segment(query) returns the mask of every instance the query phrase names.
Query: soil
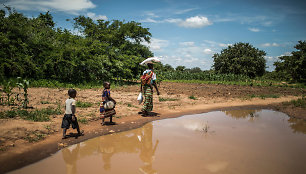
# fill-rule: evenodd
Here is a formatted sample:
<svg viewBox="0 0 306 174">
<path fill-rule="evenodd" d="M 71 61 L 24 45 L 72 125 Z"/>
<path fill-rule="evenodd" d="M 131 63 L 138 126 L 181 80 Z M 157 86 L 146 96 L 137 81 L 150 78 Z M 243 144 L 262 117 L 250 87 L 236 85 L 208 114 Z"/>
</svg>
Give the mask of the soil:
<svg viewBox="0 0 306 174">
<path fill-rule="evenodd" d="M 68 134 L 72 136 L 66 139 L 61 139 L 62 135 L 61 124 L 63 114 L 51 116 L 51 120 L 46 122 L 36 122 L 25 120 L 19 118 L 11 119 L 0 119 L 0 173 L 2 173 L 13 170 L 37 161 L 49 156 L 61 149 L 72 144 L 78 143 L 94 137 L 136 128 L 141 126 L 150 121 L 167 118 L 172 118 L 184 115 L 220 110 L 253 109 L 271 109 L 283 112 L 292 117 L 296 117 L 306 120 L 306 109 L 283 104 L 281 103 L 300 98 L 306 94 L 306 89 L 301 89 L 278 87 L 263 87 L 228 85 L 198 84 L 177 83 L 162 82 L 159 87 L 161 95 L 154 95 L 154 109 L 150 116 L 143 117 L 137 113 L 141 110 L 142 105 L 139 105 L 136 99 L 139 93 L 139 86 L 125 86 L 112 89 L 111 95 L 117 102 L 116 109 L 117 115 L 113 118 L 114 124 L 107 124 L 102 127 L 99 115 L 99 106 L 101 99 L 101 94 L 103 89 L 77 89 L 77 101 L 93 103 L 91 107 L 84 108 L 78 107 L 76 114 L 79 121 L 80 127 L 85 132 L 85 136 L 75 137 L 76 130 L 69 129 Z M 58 89 L 50 88 L 29 88 L 29 93 L 30 105 L 35 109 L 40 109 L 49 107 L 54 108 L 60 107 L 63 113 L 64 103 L 67 98 L 67 89 L 63 88 Z M 9 106 L 0 106 L 1 111 L 10 110 Z M 269 96 L 277 96 L 274 98 L 269 98 Z"/>
</svg>

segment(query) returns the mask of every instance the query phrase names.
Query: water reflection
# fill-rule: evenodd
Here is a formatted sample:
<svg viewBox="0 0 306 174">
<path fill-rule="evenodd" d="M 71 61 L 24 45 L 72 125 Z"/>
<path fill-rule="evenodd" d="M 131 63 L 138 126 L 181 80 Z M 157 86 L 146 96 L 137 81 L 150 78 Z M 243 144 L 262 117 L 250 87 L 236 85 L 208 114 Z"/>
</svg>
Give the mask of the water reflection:
<svg viewBox="0 0 306 174">
<path fill-rule="evenodd" d="M 234 111 L 214 112 L 162 120 L 147 124 L 140 128 L 128 131 L 99 137 L 74 145 L 64 149 L 50 158 L 18 170 L 11 172 L 24 174 L 41 173 L 66 173 L 70 174 L 77 173 L 145 173 L 150 174 L 157 173 L 173 173 L 177 174 L 186 173 L 206 173 L 210 174 L 219 173 L 235 173 L 239 174 L 244 173 L 275 173 L 279 174 L 294 173 L 305 173 L 306 169 L 305 163 L 306 159 L 306 121 L 299 119 L 289 118 L 286 114 L 269 110 L 249 110 L 245 111 Z M 251 123 L 247 120 L 255 120 Z M 204 134 L 206 138 L 202 138 Z"/>
<path fill-rule="evenodd" d="M 65 162 L 66 166 L 66 173 L 68 174 L 72 174 L 77 173 L 76 168 L 76 164 L 78 157 L 80 148 L 80 144 L 79 144 L 63 149 L 62 152 L 63 158 Z"/>
<path fill-rule="evenodd" d="M 156 173 L 156 169 L 153 169 L 152 165 L 155 155 L 156 150 L 158 146 L 159 140 L 153 141 L 153 123 L 149 123 L 141 128 L 126 132 L 124 132 L 112 135 L 102 136 L 98 138 L 83 142 L 83 143 L 66 148 L 62 150 L 63 158 L 66 164 L 66 170 L 68 174 L 77 173 L 76 168 L 76 161 L 88 156 L 95 155 L 93 154 L 98 153 L 102 155 L 103 169 L 106 171 L 110 171 L 112 167 L 111 164 L 111 160 L 114 155 L 120 153 L 128 153 L 139 154 L 139 158 L 143 162 L 143 166 L 139 166 L 139 170 L 144 173 Z"/>
<path fill-rule="evenodd" d="M 223 112 L 227 115 L 234 118 L 239 119 L 244 119 L 248 118 L 251 121 L 255 120 L 255 119 L 260 116 L 259 115 L 255 113 L 262 111 L 260 110 L 230 110 L 226 111 L 221 111 Z"/>
<path fill-rule="evenodd" d="M 290 127 L 292 128 L 294 133 L 301 133 L 306 134 L 306 121 L 302 119 L 299 119 L 290 117 L 288 120 L 289 124 L 290 122 Z"/>
</svg>

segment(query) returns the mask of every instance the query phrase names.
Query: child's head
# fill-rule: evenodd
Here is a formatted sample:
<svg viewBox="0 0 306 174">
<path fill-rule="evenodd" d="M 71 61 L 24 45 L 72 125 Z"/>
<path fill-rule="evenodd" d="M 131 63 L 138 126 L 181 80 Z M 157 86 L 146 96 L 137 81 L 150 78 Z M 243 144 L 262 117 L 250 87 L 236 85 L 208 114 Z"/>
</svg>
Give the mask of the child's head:
<svg viewBox="0 0 306 174">
<path fill-rule="evenodd" d="M 77 91 L 74 89 L 69 89 L 68 92 L 69 97 L 74 98 L 76 97 Z"/>
<path fill-rule="evenodd" d="M 108 82 L 104 82 L 103 85 L 105 89 L 110 89 L 110 83 Z"/>
</svg>

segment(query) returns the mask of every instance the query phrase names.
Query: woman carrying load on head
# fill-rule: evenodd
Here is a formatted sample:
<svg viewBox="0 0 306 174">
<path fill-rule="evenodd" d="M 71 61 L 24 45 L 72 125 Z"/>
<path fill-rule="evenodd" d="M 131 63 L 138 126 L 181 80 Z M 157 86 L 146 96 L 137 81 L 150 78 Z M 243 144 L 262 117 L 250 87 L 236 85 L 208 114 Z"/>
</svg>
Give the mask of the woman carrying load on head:
<svg viewBox="0 0 306 174">
<path fill-rule="evenodd" d="M 156 75 L 153 71 L 153 64 L 151 63 L 147 63 L 148 69 L 144 71 L 142 76 L 141 77 L 141 82 L 140 93 L 141 91 L 144 95 L 144 100 L 143 107 L 141 111 L 141 112 L 143 116 L 147 116 L 149 115 L 148 113 L 153 110 L 153 85 L 155 88 L 158 96 L 160 94 L 158 88 L 156 84 Z"/>
</svg>

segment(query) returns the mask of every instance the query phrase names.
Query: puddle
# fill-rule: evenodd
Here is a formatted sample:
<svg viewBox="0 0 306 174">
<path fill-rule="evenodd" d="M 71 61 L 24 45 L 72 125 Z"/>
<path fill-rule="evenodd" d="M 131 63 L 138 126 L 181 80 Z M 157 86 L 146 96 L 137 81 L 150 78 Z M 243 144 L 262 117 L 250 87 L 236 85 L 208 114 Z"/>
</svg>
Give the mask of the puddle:
<svg viewBox="0 0 306 174">
<path fill-rule="evenodd" d="M 293 119 L 282 113 L 269 110 L 235 110 L 231 111 L 221 111 L 162 120 L 149 123 L 139 129 L 98 137 L 66 148 L 58 152 L 52 156 L 41 161 L 10 173 L 34 174 L 32 173 L 58 173 L 56 174 L 65 173 L 69 174 L 80 173 L 130 173 L 134 174 L 139 173 L 146 173 L 150 174 L 157 173 L 233 173 L 237 174 L 244 173 L 267 173 L 271 174 L 292 173 L 306 173 L 306 122 L 298 119 Z"/>
</svg>

